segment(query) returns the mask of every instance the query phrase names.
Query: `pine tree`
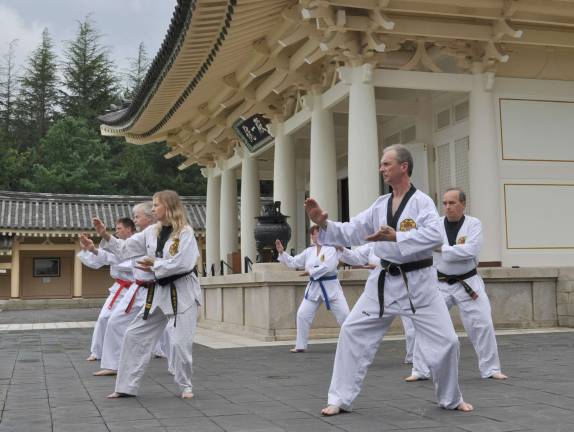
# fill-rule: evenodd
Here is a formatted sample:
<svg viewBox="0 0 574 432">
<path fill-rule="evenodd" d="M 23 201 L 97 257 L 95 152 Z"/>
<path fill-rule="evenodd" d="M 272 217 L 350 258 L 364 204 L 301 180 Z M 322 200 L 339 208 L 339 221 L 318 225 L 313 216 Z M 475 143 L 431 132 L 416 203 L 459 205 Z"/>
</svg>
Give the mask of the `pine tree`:
<svg viewBox="0 0 574 432">
<path fill-rule="evenodd" d="M 46 134 L 57 112 L 58 98 L 58 88 L 56 56 L 53 50 L 52 40 L 47 29 L 43 30 L 41 43 L 28 59 L 28 63 L 20 80 L 20 88 L 18 105 L 19 129 L 26 133 L 29 143 L 23 147 L 30 147 Z"/>
<path fill-rule="evenodd" d="M 129 68 L 126 74 L 126 88 L 124 94 L 124 98 L 131 101 L 140 88 L 144 80 L 150 65 L 150 60 L 147 51 L 143 42 L 141 42 L 138 47 L 137 57 L 129 59 Z"/>
<path fill-rule="evenodd" d="M 102 140 L 99 135 L 88 123 L 85 119 L 67 117 L 56 122 L 49 130 L 45 137 L 41 139 L 37 154 L 38 162 L 34 167 L 33 174 L 33 187 L 35 191 L 59 193 L 110 193 L 113 175 L 110 169 L 110 162 L 106 157 L 109 151 L 108 146 Z"/>
<path fill-rule="evenodd" d="M 114 66 L 110 58 L 109 50 L 100 43 L 101 35 L 94 26 L 89 16 L 83 21 L 78 23 L 78 30 L 75 39 L 69 42 L 65 51 L 65 58 L 63 64 L 63 83 L 65 88 L 63 92 L 62 103 L 64 114 L 70 116 L 87 119 L 95 128 L 98 124 L 96 117 L 109 108 L 110 104 L 117 101 L 116 91 L 117 83 L 113 72 Z"/>
<path fill-rule="evenodd" d="M 11 135 L 15 111 L 15 107 L 14 107 L 17 91 L 17 84 L 15 58 L 15 51 L 17 43 L 17 38 L 9 42 L 8 51 L 3 58 L 3 63 L 1 67 L 0 90 L 0 119 L 2 123 L 1 127 L 7 137 Z"/>
</svg>

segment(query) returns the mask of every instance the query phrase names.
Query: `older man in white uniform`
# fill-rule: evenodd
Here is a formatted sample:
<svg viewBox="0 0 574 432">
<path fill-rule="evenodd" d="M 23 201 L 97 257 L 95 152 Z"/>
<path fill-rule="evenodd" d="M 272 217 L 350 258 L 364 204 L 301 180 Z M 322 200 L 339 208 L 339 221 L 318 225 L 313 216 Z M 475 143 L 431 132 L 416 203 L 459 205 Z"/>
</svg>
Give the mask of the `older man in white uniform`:
<svg viewBox="0 0 574 432">
<path fill-rule="evenodd" d="M 444 216 L 440 224 L 444 244 L 435 251 L 435 262 L 439 283 L 439 289 L 449 309 L 454 305 L 458 306 L 461 320 L 478 357 L 480 376 L 484 378 L 503 379 L 508 378 L 501 371 L 496 339 L 491 314 L 491 309 L 484 283 L 476 269 L 483 240 L 481 222 L 476 218 L 465 214 L 466 198 L 464 191 L 459 188 L 451 188 L 445 192 L 443 199 Z M 412 375 L 407 377 L 405 381 L 415 381 L 428 378 L 431 373 L 428 368 L 425 353 L 416 343 Z"/>
<path fill-rule="evenodd" d="M 412 319 L 421 349 L 432 351 L 429 361 L 439 405 L 444 408 L 465 411 L 473 410 L 472 405 L 464 402 L 458 384 L 459 344 L 447 308 L 438 291 L 436 272 L 432 266 L 432 250 L 440 246 L 442 242 L 437 211 L 430 197 L 414 188 L 409 181 L 413 166 L 411 154 L 405 146 L 393 145 L 384 150 L 380 168 L 384 181 L 393 188 L 393 193 L 379 197 L 373 205 L 346 223 L 332 222 L 314 199 L 310 198 L 305 203 L 307 214 L 312 221 L 321 227 L 319 243 L 329 245 L 352 246 L 374 241 L 373 251 L 381 260 L 381 270 L 372 272 L 367 281 L 365 290 L 342 326 L 336 352 L 333 374 L 328 395 L 328 406 L 321 411 L 323 415 L 328 416 L 351 410 L 353 402 L 360 392 L 365 375 L 383 338 L 396 316 L 406 315 Z"/>
</svg>

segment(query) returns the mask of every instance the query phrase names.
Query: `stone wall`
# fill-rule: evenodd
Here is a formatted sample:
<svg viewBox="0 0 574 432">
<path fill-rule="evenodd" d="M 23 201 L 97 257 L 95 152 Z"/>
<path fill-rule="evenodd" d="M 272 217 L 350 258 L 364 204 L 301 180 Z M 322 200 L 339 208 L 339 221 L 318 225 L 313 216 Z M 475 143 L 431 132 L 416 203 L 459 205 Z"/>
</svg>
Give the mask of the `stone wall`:
<svg viewBox="0 0 574 432">
<path fill-rule="evenodd" d="M 204 304 L 199 325 L 269 341 L 294 339 L 296 330 L 295 321 L 296 312 L 304 294 L 307 278 L 298 276 L 299 272 L 287 270 L 282 264 L 256 264 L 252 273 L 201 278 L 201 284 L 204 291 Z M 574 269 L 538 268 L 484 268 L 479 270 L 485 281 L 487 292 L 491 301 L 494 322 L 496 328 L 531 328 L 574 324 Z M 341 270 L 339 276 L 347 300 L 351 308 L 362 293 L 368 270 Z M 339 329 L 333 316 L 321 306 L 313 324 L 310 338 L 321 338 L 336 337 Z M 456 328 L 462 329 L 456 307 L 451 312 Z M 401 333 L 400 320 L 395 320 L 390 333 Z"/>
<path fill-rule="evenodd" d="M 558 322 L 560 326 L 570 327 L 574 327 L 574 268 L 560 268 L 557 283 L 557 310 Z"/>
</svg>

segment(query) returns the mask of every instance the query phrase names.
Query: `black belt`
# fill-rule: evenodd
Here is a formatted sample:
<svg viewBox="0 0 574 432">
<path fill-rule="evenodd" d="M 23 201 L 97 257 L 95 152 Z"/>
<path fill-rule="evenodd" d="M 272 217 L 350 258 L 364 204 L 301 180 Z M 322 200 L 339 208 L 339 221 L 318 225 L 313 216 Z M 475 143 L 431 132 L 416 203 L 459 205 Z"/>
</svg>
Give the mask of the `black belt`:
<svg viewBox="0 0 574 432">
<path fill-rule="evenodd" d="M 416 310 L 410 298 L 409 288 L 406 273 L 417 270 L 433 266 L 433 257 L 427 259 L 401 264 L 394 263 L 381 259 L 380 261 L 382 269 L 378 279 L 378 297 L 380 306 L 379 317 L 382 317 L 384 308 L 384 293 L 385 277 L 387 273 L 393 276 L 402 276 L 409 298 L 410 308 L 414 314 Z"/>
<path fill-rule="evenodd" d="M 144 309 L 143 319 L 146 320 L 148 317 L 152 304 L 155 291 L 155 284 L 162 286 L 170 285 L 170 295 L 174 317 L 174 327 L 176 326 L 177 314 L 177 292 L 175 282 L 177 280 L 193 273 L 193 270 L 191 271 L 166 277 L 157 279 L 154 285 L 149 288 L 147 294 L 146 299 L 146 303 Z"/>
<path fill-rule="evenodd" d="M 447 284 L 452 285 L 456 283 L 461 283 L 461 284 L 469 296 L 474 300 L 478 299 L 478 295 L 470 286 L 465 280 L 473 276 L 477 275 L 477 271 L 475 267 L 474 269 L 464 274 L 460 275 L 448 275 L 441 272 L 437 270 L 438 281 L 449 283 Z"/>
</svg>

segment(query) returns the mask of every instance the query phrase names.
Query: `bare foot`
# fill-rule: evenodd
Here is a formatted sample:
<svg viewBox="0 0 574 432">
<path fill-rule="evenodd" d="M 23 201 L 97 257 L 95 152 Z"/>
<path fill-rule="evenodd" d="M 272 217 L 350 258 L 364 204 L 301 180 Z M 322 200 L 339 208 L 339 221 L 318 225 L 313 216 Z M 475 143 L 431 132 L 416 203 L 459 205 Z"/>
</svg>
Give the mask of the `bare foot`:
<svg viewBox="0 0 574 432">
<path fill-rule="evenodd" d="M 103 369 L 92 374 L 95 376 L 113 376 L 117 375 L 117 371 L 113 370 L 105 369 Z"/>
<path fill-rule="evenodd" d="M 470 404 L 463 401 L 456 407 L 456 411 L 457 410 L 464 412 L 469 412 L 474 410 L 474 407 Z"/>
<path fill-rule="evenodd" d="M 429 379 L 425 377 L 421 377 L 416 375 L 410 375 L 404 379 L 404 381 L 409 382 L 415 382 L 421 380 L 427 380 Z"/>
<path fill-rule="evenodd" d="M 192 399 L 194 396 L 195 395 L 191 392 L 183 392 L 181 396 L 182 399 Z"/>
<path fill-rule="evenodd" d="M 303 349 L 292 348 L 290 351 L 292 353 L 303 353 L 307 350 Z"/>
<path fill-rule="evenodd" d="M 113 393 L 108 395 L 107 398 L 113 399 L 114 398 L 134 397 L 136 396 L 134 395 L 133 395 L 125 393 L 113 392 Z"/>
<path fill-rule="evenodd" d="M 500 372 L 497 372 L 495 373 L 488 378 L 491 378 L 497 380 L 504 380 L 508 378 L 509 377 L 505 375 Z"/>
<path fill-rule="evenodd" d="M 87 358 L 85 359 L 88 361 L 94 361 L 98 360 L 96 356 L 92 355 L 91 355 Z"/>
<path fill-rule="evenodd" d="M 322 409 L 321 411 L 321 415 L 326 416 L 332 416 L 337 415 L 341 413 L 341 408 L 335 405 L 328 405 L 328 406 Z"/>
</svg>

